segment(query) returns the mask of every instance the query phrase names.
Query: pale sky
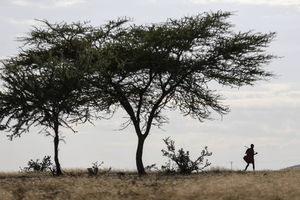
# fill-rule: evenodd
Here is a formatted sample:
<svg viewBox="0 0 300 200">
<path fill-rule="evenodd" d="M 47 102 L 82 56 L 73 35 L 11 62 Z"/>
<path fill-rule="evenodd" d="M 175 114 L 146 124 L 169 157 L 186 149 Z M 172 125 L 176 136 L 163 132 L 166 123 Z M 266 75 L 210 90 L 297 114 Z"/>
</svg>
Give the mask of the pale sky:
<svg viewBox="0 0 300 200">
<path fill-rule="evenodd" d="M 257 32 L 277 31 L 277 37 L 270 47 L 269 52 L 282 57 L 266 67 L 277 75 L 277 78 L 259 82 L 253 87 L 247 87 L 238 89 L 220 88 L 220 93 L 226 97 L 225 103 L 230 106 L 232 112 L 222 117 L 213 114 L 215 120 L 202 123 L 188 117 L 183 117 L 177 112 L 167 112 L 171 123 L 164 125 L 163 130 L 153 129 L 146 141 L 144 151 L 144 164 L 149 165 L 155 163 L 160 167 L 167 159 L 162 157 L 161 150 L 164 146 L 162 139 L 168 136 L 175 140 L 176 147 L 189 150 L 192 156 L 199 155 L 205 145 L 213 154 L 209 159 L 213 167 L 221 167 L 230 168 L 233 162 L 233 169 L 243 169 L 245 164 L 242 158 L 246 149 L 251 143 L 255 144 L 255 150 L 259 153 L 256 157 L 256 166 L 258 170 L 268 169 L 275 170 L 294 165 L 300 164 L 299 154 L 300 150 L 300 112 L 300 86 L 298 60 L 300 53 L 300 0 L 126 0 L 0 0 L 0 7 L 0 59 L 16 54 L 21 44 L 15 40 L 30 31 L 32 25 L 38 25 L 34 19 L 46 19 L 51 22 L 68 22 L 87 21 L 96 26 L 101 25 L 113 19 L 126 16 L 132 18 L 134 22 L 139 24 L 160 22 L 164 22 L 168 18 L 177 18 L 188 16 L 207 11 L 232 11 L 236 14 L 230 18 L 236 29 L 242 31 L 253 30 Z M 137 137 L 133 129 L 118 130 L 123 119 L 124 113 L 120 111 L 112 120 L 95 121 L 94 125 L 89 124 L 73 127 L 79 132 L 75 134 L 65 129 L 60 129 L 67 143 L 60 143 L 60 161 L 63 168 L 84 168 L 91 167 L 92 162 L 104 161 L 104 167 L 111 167 L 115 169 L 135 169 L 135 153 L 137 142 Z M 20 167 L 26 166 L 28 160 L 32 159 L 41 158 L 45 155 L 53 155 L 53 145 L 52 138 L 37 134 L 39 129 L 37 128 L 19 138 L 9 141 L 5 132 L 0 132 L 0 171 L 18 171 Z"/>
</svg>

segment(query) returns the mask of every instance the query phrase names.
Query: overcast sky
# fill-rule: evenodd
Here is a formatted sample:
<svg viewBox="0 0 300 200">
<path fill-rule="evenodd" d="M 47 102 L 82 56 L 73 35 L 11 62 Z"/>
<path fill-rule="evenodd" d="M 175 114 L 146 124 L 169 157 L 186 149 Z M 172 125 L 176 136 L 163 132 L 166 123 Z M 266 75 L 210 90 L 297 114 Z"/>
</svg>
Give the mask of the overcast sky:
<svg viewBox="0 0 300 200">
<path fill-rule="evenodd" d="M 222 118 L 217 115 L 213 115 L 215 120 L 202 123 L 188 117 L 182 117 L 178 112 L 169 112 L 170 123 L 164 126 L 163 130 L 153 129 L 146 141 L 144 151 L 144 165 L 156 163 L 159 167 L 168 160 L 162 157 L 161 150 L 164 146 L 162 139 L 168 136 L 175 140 L 175 145 L 190 151 L 192 156 L 199 155 L 203 147 L 207 146 L 213 154 L 209 159 L 214 167 L 221 167 L 230 168 L 233 162 L 232 169 L 243 169 L 245 164 L 242 158 L 246 149 L 251 143 L 255 144 L 255 150 L 259 153 L 256 157 L 256 166 L 258 170 L 267 169 L 277 170 L 292 165 L 300 164 L 299 154 L 300 150 L 300 97 L 299 62 L 298 58 L 300 54 L 300 0 L 126 0 L 0 0 L 0 59 L 6 58 L 17 53 L 21 44 L 15 40 L 30 31 L 32 25 L 40 25 L 33 19 L 46 19 L 52 22 L 67 22 L 88 21 L 93 25 L 101 25 L 112 19 L 126 16 L 131 18 L 138 24 L 163 22 L 168 18 L 177 18 L 188 16 L 207 11 L 232 11 L 236 13 L 229 19 L 235 25 L 235 29 L 243 31 L 252 30 L 259 32 L 277 32 L 277 37 L 270 47 L 269 52 L 282 57 L 273 61 L 267 68 L 278 76 L 266 82 L 259 82 L 253 87 L 248 87 L 237 89 L 221 88 L 220 93 L 226 97 L 225 103 L 230 106 L 231 112 Z M 94 125 L 88 124 L 76 127 L 76 134 L 64 129 L 61 130 L 66 142 L 60 144 L 60 160 L 63 168 L 86 168 L 96 161 L 104 161 L 104 166 L 116 169 L 135 169 L 135 151 L 137 143 L 137 137 L 132 128 L 119 131 L 123 113 L 119 112 L 116 117 L 108 121 L 96 121 Z M 0 171 L 16 171 L 25 166 L 30 159 L 42 158 L 45 154 L 53 156 L 53 139 L 36 133 L 40 129 L 36 128 L 21 137 L 9 142 L 4 131 L 0 133 Z"/>
</svg>

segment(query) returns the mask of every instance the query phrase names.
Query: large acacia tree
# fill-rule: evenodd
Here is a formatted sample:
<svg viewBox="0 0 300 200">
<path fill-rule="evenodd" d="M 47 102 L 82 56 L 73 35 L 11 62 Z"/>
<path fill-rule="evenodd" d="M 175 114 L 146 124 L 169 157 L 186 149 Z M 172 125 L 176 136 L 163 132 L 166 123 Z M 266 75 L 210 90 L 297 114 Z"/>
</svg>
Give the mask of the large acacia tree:
<svg viewBox="0 0 300 200">
<path fill-rule="evenodd" d="M 0 95 L 0 117 L 1 129 L 6 129 L 9 133 L 9 139 L 20 136 L 23 132 L 28 132 L 32 126 L 40 126 L 47 135 L 52 135 L 54 139 L 54 159 L 56 167 L 56 175 L 61 175 L 62 172 L 58 156 L 58 148 L 60 140 L 59 127 L 63 126 L 72 129 L 71 124 L 74 123 L 84 122 L 92 118 L 88 103 L 89 99 L 85 92 L 87 87 L 87 83 L 89 67 L 84 63 L 88 63 L 93 54 L 85 52 L 90 45 L 89 40 L 85 37 L 90 28 L 84 24 L 78 23 L 68 24 L 64 23 L 56 24 L 51 24 L 46 21 L 42 21 L 44 26 L 36 27 L 29 33 L 27 37 L 20 39 L 24 44 L 19 54 L 3 61 L 1 69 L 1 75 L 2 87 Z"/>
<path fill-rule="evenodd" d="M 105 101 L 112 111 L 122 107 L 129 117 L 128 123 L 134 126 L 138 141 L 136 156 L 136 164 L 139 175 L 145 174 L 142 158 L 144 142 L 150 132 L 152 126 L 160 126 L 168 120 L 164 113 L 165 109 L 179 109 L 183 115 L 192 117 L 201 121 L 208 118 L 213 110 L 221 115 L 229 112 L 228 106 L 222 104 L 220 95 L 210 87 L 211 83 L 232 87 L 240 87 L 246 85 L 251 85 L 258 81 L 272 76 L 272 74 L 265 70 L 264 66 L 272 60 L 275 56 L 266 53 L 266 49 L 274 37 L 275 33 L 234 32 L 232 23 L 227 22 L 232 13 L 226 12 L 218 12 L 214 13 L 205 13 L 190 17 L 185 17 L 177 20 L 169 19 L 165 23 L 141 25 L 130 24 L 127 20 L 113 21 L 106 25 L 94 30 L 94 44 L 92 48 L 97 49 L 98 56 L 97 62 L 92 63 L 95 70 L 92 81 L 95 89 L 99 91 L 102 95 L 98 102 Z"/>
</svg>

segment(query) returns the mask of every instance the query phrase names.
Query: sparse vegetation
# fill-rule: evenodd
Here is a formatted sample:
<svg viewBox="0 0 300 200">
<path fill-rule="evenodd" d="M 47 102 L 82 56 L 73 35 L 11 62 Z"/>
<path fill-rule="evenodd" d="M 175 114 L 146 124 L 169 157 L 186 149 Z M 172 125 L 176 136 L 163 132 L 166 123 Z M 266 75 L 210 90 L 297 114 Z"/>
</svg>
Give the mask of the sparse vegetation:
<svg viewBox="0 0 300 200">
<path fill-rule="evenodd" d="M 195 160 L 191 160 L 190 156 L 189 151 L 184 151 L 182 147 L 176 152 L 175 146 L 175 142 L 168 137 L 162 140 L 164 141 L 164 142 L 167 146 L 167 150 L 162 149 L 163 156 L 167 157 L 170 159 L 166 164 L 162 166 L 162 169 L 167 173 L 173 173 L 177 172 L 181 174 L 190 174 L 193 172 L 198 172 L 211 165 L 210 164 L 207 159 L 204 163 L 204 158 L 212 155 L 212 153 L 207 151 L 209 150 L 205 146 L 205 149 L 201 151 L 201 155 Z"/>
<path fill-rule="evenodd" d="M 91 168 L 87 168 L 88 172 L 90 176 L 97 175 L 99 170 L 99 166 L 100 168 L 101 166 L 104 162 L 103 161 L 99 163 L 98 162 L 97 160 L 96 162 L 92 163 L 92 167 Z"/>
<path fill-rule="evenodd" d="M 0 173 L 0 199 L 5 200 L 26 199 L 35 200 L 62 199 L 66 200 L 70 199 L 74 200 L 89 199 L 105 199 L 110 200 L 117 199 L 128 200 L 132 199 L 137 200 L 153 200 L 157 199 L 164 200 L 192 200 L 196 199 L 217 200 L 255 200 L 259 199 L 268 200 L 298 200 L 300 195 L 300 170 L 266 171 L 248 172 L 224 170 L 210 171 L 210 170 L 188 176 L 180 175 L 164 175 L 160 172 L 148 173 L 150 175 L 140 177 L 137 173 L 129 172 L 123 172 L 124 176 L 119 176 L 118 172 L 112 171 L 105 174 L 99 172 L 97 178 L 91 177 L 83 170 L 78 170 L 70 172 L 66 171 L 62 177 L 58 178 L 42 173 L 25 173 L 8 174 Z"/>
<path fill-rule="evenodd" d="M 53 164 L 51 161 L 51 156 L 44 156 L 44 157 L 41 161 L 38 159 L 35 160 L 35 162 L 32 158 L 30 161 L 28 161 L 27 167 L 21 168 L 21 171 L 24 172 L 39 172 L 54 171 Z"/>
<path fill-rule="evenodd" d="M 159 170 L 157 166 L 155 165 L 157 164 L 150 164 L 152 165 L 147 165 L 145 168 L 145 170 L 151 171 L 154 170 Z"/>
</svg>

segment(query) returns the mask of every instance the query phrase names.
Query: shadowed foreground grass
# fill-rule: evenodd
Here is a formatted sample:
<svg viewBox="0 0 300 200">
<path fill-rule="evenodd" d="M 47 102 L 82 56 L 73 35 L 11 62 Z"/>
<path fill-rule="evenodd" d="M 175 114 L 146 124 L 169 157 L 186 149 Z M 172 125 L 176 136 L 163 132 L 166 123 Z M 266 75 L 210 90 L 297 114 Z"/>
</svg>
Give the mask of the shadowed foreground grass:
<svg viewBox="0 0 300 200">
<path fill-rule="evenodd" d="M 255 200 L 259 199 L 268 200 L 300 200 L 300 170 L 266 171 L 251 172 L 229 171 L 216 170 L 188 176 L 176 175 L 164 175 L 160 173 L 152 173 L 148 176 L 139 178 L 136 174 L 127 172 L 123 173 L 112 172 L 94 177 L 90 177 L 83 171 L 68 171 L 63 177 L 53 177 L 48 174 L 0 173 L 0 200 L 37 200 L 52 199 L 63 200 L 68 199 L 81 200 L 105 199 L 109 200 L 114 199 L 120 199 L 149 200 L 153 199 L 168 200 L 184 200 L 205 199 L 209 200 L 213 199 L 217 200 Z"/>
</svg>

